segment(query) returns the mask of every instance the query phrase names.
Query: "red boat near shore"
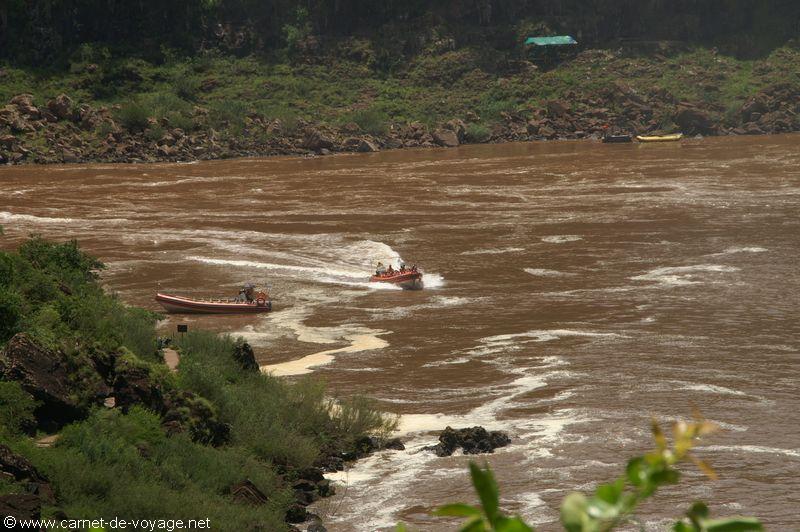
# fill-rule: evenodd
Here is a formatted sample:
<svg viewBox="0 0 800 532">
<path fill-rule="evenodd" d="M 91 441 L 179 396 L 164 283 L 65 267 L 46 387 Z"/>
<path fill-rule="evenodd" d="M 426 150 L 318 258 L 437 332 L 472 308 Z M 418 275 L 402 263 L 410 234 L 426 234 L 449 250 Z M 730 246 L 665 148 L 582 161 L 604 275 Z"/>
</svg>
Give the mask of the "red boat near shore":
<svg viewBox="0 0 800 532">
<path fill-rule="evenodd" d="M 252 301 L 233 299 L 198 299 L 166 294 L 156 293 L 155 300 L 169 313 L 203 313 L 207 314 L 234 313 L 255 313 L 268 312 L 272 310 L 272 304 L 263 292 L 256 295 L 256 298 Z"/>
<path fill-rule="evenodd" d="M 394 270 L 374 275 L 370 277 L 370 282 L 378 282 L 394 284 L 406 290 L 418 290 L 423 288 L 422 273 L 416 270 Z"/>
</svg>

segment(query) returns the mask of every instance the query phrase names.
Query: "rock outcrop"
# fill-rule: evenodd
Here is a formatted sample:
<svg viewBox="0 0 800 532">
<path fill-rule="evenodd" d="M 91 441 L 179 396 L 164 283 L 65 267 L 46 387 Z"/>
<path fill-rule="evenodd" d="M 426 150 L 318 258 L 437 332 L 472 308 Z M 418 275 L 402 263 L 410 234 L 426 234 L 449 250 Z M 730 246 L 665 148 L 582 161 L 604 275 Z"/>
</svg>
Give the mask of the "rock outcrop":
<svg viewBox="0 0 800 532">
<path fill-rule="evenodd" d="M 233 358 L 241 368 L 247 371 L 259 371 L 259 366 L 256 361 L 254 352 L 251 346 L 245 341 L 237 341 L 234 347 L 233 354 Z"/>
<path fill-rule="evenodd" d="M 162 413 L 162 425 L 169 435 L 184 432 L 189 434 L 193 441 L 207 445 L 218 446 L 228 442 L 230 438 L 230 426 L 220 420 L 216 409 L 210 402 L 190 391 L 182 391 L 178 392 L 172 391 L 167 396 L 159 412 Z"/>
<path fill-rule="evenodd" d="M 10 448 L 0 443 L 0 472 L 5 477 L 23 485 L 27 492 L 48 499 L 53 499 L 53 492 L 49 482 L 26 458 L 13 452 Z"/>
<path fill-rule="evenodd" d="M 439 443 L 424 449 L 432 451 L 438 456 L 443 457 L 452 455 L 458 448 L 462 448 L 465 455 L 466 454 L 492 453 L 494 449 L 508 445 L 511 441 L 506 432 L 496 431 L 488 431 L 479 426 L 469 428 L 455 429 L 448 426 L 439 436 Z"/>
<path fill-rule="evenodd" d="M 448 129 L 438 129 L 433 132 L 432 136 L 434 141 L 440 146 L 447 147 L 457 147 L 459 144 L 459 140 L 456 132 Z"/>
<path fill-rule="evenodd" d="M 23 389 L 42 403 L 36 412 L 36 416 L 42 426 L 49 427 L 59 426 L 80 418 L 85 412 L 73 394 L 73 385 L 67 361 L 63 354 L 40 346 L 24 333 L 19 333 L 10 339 L 0 356 L 0 379 L 19 382 Z"/>
<path fill-rule="evenodd" d="M 38 520 L 41 516 L 41 501 L 38 496 L 31 494 L 7 494 L 5 495 L 0 495 L 0 515 L 5 516 L 10 516 L 18 520 Z M 12 530 L 25 530 L 21 527 L 8 528 Z M 26 530 L 38 530 L 33 528 L 26 528 Z"/>
<path fill-rule="evenodd" d="M 598 138 L 607 133 L 656 134 L 681 130 L 688 135 L 729 135 L 777 133 L 800 131 L 800 94 L 796 85 L 785 83 L 768 86 L 745 101 L 738 113 L 720 104 L 706 101 L 682 101 L 663 87 L 636 88 L 624 81 L 627 65 L 621 61 L 615 64 L 618 81 L 599 85 L 591 92 L 567 91 L 559 97 L 528 108 L 501 111 L 488 122 L 473 111 L 465 110 L 462 116 L 429 126 L 420 122 L 388 123 L 384 132 L 369 135 L 357 124 L 349 122 L 336 126 L 298 119 L 288 122 L 251 113 L 243 119 L 243 125 L 234 133 L 221 133 L 209 126 L 209 110 L 196 104 L 188 117 L 196 127 L 189 131 L 173 126 L 168 118 L 150 119 L 145 127 L 126 127 L 113 118 L 118 109 L 89 106 L 62 93 L 38 108 L 31 94 L 18 94 L 0 109 L 0 164 L 83 162 L 142 162 L 217 159 L 242 156 L 299 155 L 325 155 L 338 152 L 375 152 L 381 149 L 455 147 L 467 142 L 495 142 Z M 611 61 L 608 52 L 586 51 L 573 60 L 577 65 Z M 659 66 L 645 65 L 641 75 L 657 75 Z M 217 81 L 209 78 L 201 90 L 214 90 Z M 708 80 L 709 90 L 714 89 L 713 80 Z M 481 134 L 468 134 L 475 127 Z"/>
</svg>

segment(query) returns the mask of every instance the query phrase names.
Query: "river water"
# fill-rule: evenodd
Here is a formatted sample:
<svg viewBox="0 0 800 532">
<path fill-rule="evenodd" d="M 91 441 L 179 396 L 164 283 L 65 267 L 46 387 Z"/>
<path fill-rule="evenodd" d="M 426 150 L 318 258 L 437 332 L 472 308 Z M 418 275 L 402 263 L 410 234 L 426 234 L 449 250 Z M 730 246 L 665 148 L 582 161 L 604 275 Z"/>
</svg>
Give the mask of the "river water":
<svg viewBox="0 0 800 532">
<path fill-rule="evenodd" d="M 588 490 L 620 473 L 626 459 L 650 447 L 649 419 L 688 418 L 695 407 L 725 430 L 704 442 L 697 454 L 713 463 L 721 479 L 711 482 L 687 466 L 685 484 L 667 490 L 641 512 L 648 530 L 662 530 L 697 497 L 709 501 L 715 515 L 756 514 L 775 530 L 794 529 L 800 522 L 800 311 L 800 136 L 692 140 L 666 145 L 607 145 L 585 142 L 511 144 L 315 158 L 250 159 L 184 164 L 11 167 L 0 169 L 0 223 L 6 227 L 2 247 L 11 247 L 32 231 L 59 239 L 74 238 L 108 264 L 103 281 L 126 302 L 157 309 L 152 297 L 157 287 L 186 295 L 234 295 L 241 281 L 264 281 L 271 286 L 275 311 L 268 316 L 172 317 L 163 327 L 185 323 L 243 335 L 256 346 L 260 362 L 279 374 L 313 373 L 326 379 L 333 395 L 367 394 L 399 415 L 406 452 L 379 452 L 340 475 L 339 495 L 316 506 L 331 531 L 378 530 L 402 521 L 422 530 L 448 530 L 454 523 L 430 518 L 429 511 L 444 502 L 475 500 L 467 478 L 467 456 L 440 458 L 419 449 L 436 441 L 435 429 L 476 425 L 508 431 L 513 444 L 486 457 L 498 476 L 505 510 L 523 515 L 544 530 L 558 530 L 558 505 L 568 490 Z M 425 271 L 426 290 L 411 292 L 370 285 L 366 280 L 376 261 L 401 258 Z"/>
</svg>

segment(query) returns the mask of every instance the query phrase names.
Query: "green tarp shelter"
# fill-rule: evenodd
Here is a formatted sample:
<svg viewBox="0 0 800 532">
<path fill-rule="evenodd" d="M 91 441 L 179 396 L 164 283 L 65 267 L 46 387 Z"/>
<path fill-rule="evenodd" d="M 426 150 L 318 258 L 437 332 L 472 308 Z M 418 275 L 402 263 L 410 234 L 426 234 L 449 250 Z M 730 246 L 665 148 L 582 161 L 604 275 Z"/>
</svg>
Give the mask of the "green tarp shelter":
<svg viewBox="0 0 800 532">
<path fill-rule="evenodd" d="M 577 41 L 571 36 L 566 35 L 566 36 L 535 37 L 526 38 L 525 45 L 544 46 L 576 45 Z"/>
</svg>

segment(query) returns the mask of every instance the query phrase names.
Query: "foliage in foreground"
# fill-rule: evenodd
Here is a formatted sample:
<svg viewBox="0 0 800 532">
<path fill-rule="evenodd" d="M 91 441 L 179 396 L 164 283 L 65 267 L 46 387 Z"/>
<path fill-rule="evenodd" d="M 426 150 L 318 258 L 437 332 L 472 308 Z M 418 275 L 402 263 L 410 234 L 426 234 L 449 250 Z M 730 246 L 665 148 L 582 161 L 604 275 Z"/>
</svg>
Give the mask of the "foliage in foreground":
<svg viewBox="0 0 800 532">
<path fill-rule="evenodd" d="M 694 423 L 678 422 L 673 425 L 673 440 L 671 446 L 657 423 L 653 421 L 652 426 L 656 449 L 629 461 L 624 475 L 613 482 L 600 485 L 591 497 L 579 492 L 570 493 L 564 500 L 561 507 L 561 522 L 567 532 L 603 532 L 625 525 L 636 524 L 634 517 L 637 507 L 645 500 L 653 496 L 660 487 L 679 483 L 680 473 L 675 466 L 680 462 L 691 460 L 711 479 L 717 476 L 707 463 L 689 453 L 699 438 L 716 430 L 713 424 L 698 418 Z M 533 532 L 534 529 L 517 516 L 505 516 L 500 509 L 499 492 L 494 475 L 489 467 L 482 468 L 471 461 L 470 470 L 472 482 L 480 500 L 480 505 L 449 504 L 437 509 L 435 515 L 468 518 L 460 532 Z M 695 502 L 684 517 L 673 525 L 674 532 L 737 532 L 760 531 L 764 528 L 757 519 L 746 517 L 712 519 L 708 508 L 703 502 Z"/>
<path fill-rule="evenodd" d="M 96 277 L 103 264 L 80 250 L 76 242 L 54 243 L 35 236 L 19 246 L 17 252 L 0 252 L 0 350 L 13 335 L 24 332 L 36 343 L 62 353 L 67 358 L 75 390 L 82 392 L 83 419 L 63 428 L 54 447 L 38 448 L 29 436 L 36 431 L 38 402 L 16 381 L 0 381 L 0 442 L 29 460 L 52 484 L 56 499 L 45 502 L 44 517 L 66 514 L 75 518 L 210 518 L 213 530 L 284 530 L 286 510 L 296 500 L 289 486 L 298 470 L 310 466 L 322 454 L 340 451 L 363 435 L 391 430 L 394 422 L 380 414 L 371 403 L 358 399 L 347 400 L 334 409 L 322 383 L 308 378 L 295 384 L 242 367 L 233 359 L 234 340 L 203 331 L 190 333 L 180 340 L 181 360 L 178 376 L 168 372 L 156 347 L 155 313 L 130 307 L 104 292 Z M 141 368 L 162 394 L 195 394 L 191 404 L 212 408 L 230 428 L 230 443 L 216 447 L 192 440 L 191 430 L 176 434 L 166 431 L 160 414 L 135 405 L 128 410 L 98 407 L 98 397 L 89 393 L 98 377 L 93 361 L 115 358 L 131 368 Z M 236 501 L 232 488 L 247 479 L 267 497 L 267 503 L 258 506 Z M 25 487 L 0 478 L 0 493 L 20 492 Z"/>
</svg>

